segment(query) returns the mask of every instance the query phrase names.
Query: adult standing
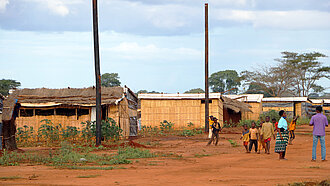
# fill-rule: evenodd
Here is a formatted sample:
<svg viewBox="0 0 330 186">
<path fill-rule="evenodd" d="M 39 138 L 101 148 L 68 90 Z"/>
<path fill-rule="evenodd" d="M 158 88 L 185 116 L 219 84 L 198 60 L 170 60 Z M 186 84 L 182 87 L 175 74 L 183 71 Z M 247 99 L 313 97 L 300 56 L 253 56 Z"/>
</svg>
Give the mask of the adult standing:
<svg viewBox="0 0 330 186">
<path fill-rule="evenodd" d="M 317 107 L 316 108 L 316 114 L 313 116 L 312 117 L 310 122 L 310 126 L 313 126 L 313 138 L 312 157 L 312 161 L 316 161 L 316 150 L 318 142 L 318 140 L 320 140 L 321 148 L 321 155 L 322 161 L 326 161 L 326 155 L 325 136 L 325 127 L 328 127 L 328 122 L 327 117 L 322 114 L 322 108 L 323 107 L 319 106 Z"/>
<path fill-rule="evenodd" d="M 275 151 L 277 153 L 279 153 L 279 159 L 282 160 L 286 160 L 285 157 L 286 153 L 286 149 L 288 142 L 289 135 L 288 134 L 288 129 L 287 131 L 288 125 L 286 119 L 286 112 L 283 110 L 282 109 L 279 113 L 279 114 L 281 117 L 278 123 L 278 126 L 276 138 Z"/>
</svg>

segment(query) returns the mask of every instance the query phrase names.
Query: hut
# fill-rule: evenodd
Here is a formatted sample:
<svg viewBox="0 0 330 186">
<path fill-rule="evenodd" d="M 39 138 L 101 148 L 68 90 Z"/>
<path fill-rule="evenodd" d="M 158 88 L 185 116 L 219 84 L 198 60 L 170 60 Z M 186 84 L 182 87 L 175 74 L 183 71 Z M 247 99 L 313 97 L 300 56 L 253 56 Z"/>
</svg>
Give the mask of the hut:
<svg viewBox="0 0 330 186">
<path fill-rule="evenodd" d="M 288 114 L 290 116 L 311 116 L 312 114 L 312 104 L 308 97 L 271 97 L 267 98 L 263 98 L 262 103 L 263 101 L 263 112 L 266 112 L 270 110 L 277 110 L 275 111 L 285 110 Z"/>
<path fill-rule="evenodd" d="M 95 105 L 96 99 L 94 86 L 89 88 L 77 88 L 55 89 L 48 89 L 44 88 L 34 89 L 19 89 L 14 92 L 8 98 L 8 100 L 16 99 L 21 106 L 18 111 L 16 121 L 17 127 L 30 126 L 36 129 L 40 128 L 41 122 L 39 121 L 46 119 L 50 120 L 56 124 L 60 124 L 64 127 L 69 126 L 74 126 L 81 129 L 81 123 L 83 122 L 96 120 L 96 109 Z M 137 133 L 137 104 L 138 100 L 134 93 L 130 89 L 126 87 L 102 87 L 101 103 L 102 111 L 101 118 L 105 119 L 108 117 L 114 119 L 123 130 L 123 137 L 135 136 Z M 4 120 L 10 119 L 10 114 L 13 109 L 12 105 L 9 105 L 7 115 L 4 114 Z"/>
<path fill-rule="evenodd" d="M 153 126 L 151 127 L 159 126 L 161 122 L 166 121 L 174 123 L 174 127 L 177 128 L 186 127 L 189 122 L 193 123 L 195 127 L 205 127 L 205 93 L 197 94 L 177 94 L 139 94 L 138 97 L 140 101 L 141 105 L 141 125 L 144 126 Z M 221 97 L 221 93 L 210 93 L 209 98 L 209 115 L 213 115 L 214 117 L 218 118 L 220 124 L 223 125 L 223 106 Z"/>
<path fill-rule="evenodd" d="M 258 120 L 260 115 L 262 112 L 262 104 L 263 94 L 243 94 L 241 95 L 224 95 L 224 97 L 230 98 L 241 102 L 246 103 L 252 107 L 250 107 L 248 108 L 252 111 L 250 112 L 243 112 L 242 115 L 242 119 L 245 120 Z"/>
<path fill-rule="evenodd" d="M 323 113 L 326 115 L 330 115 L 330 99 L 310 99 L 312 106 L 310 106 L 314 109 L 312 109 L 313 115 L 316 111 L 315 110 L 317 106 L 322 106 L 323 108 Z"/>
<path fill-rule="evenodd" d="M 1 121 L 3 125 L 2 128 L 2 134 L 3 144 L 2 142 L 3 147 L 7 149 L 8 150 L 16 150 L 17 148 L 15 136 L 16 132 L 16 128 L 15 121 L 18 116 L 19 110 L 21 105 L 19 104 L 17 100 L 14 96 L 11 96 L 6 98 L 3 102 L 2 114 L 2 118 Z"/>
<path fill-rule="evenodd" d="M 253 112 L 250 110 L 251 106 L 249 104 L 242 102 L 223 96 L 223 121 L 226 123 L 231 123 L 229 124 L 238 123 L 242 120 L 242 115 L 247 112 Z"/>
</svg>

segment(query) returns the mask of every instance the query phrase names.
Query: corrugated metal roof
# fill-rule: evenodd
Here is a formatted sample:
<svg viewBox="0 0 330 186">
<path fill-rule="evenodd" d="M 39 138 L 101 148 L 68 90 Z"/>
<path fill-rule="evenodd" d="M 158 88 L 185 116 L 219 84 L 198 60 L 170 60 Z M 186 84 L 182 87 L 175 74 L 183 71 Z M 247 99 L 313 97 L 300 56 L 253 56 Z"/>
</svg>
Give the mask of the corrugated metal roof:
<svg viewBox="0 0 330 186">
<path fill-rule="evenodd" d="M 233 99 L 243 102 L 261 102 L 263 98 L 263 94 L 244 94 L 240 95 L 223 95 L 223 96 Z"/>
<path fill-rule="evenodd" d="M 205 93 L 193 94 L 160 94 L 156 94 L 150 93 L 152 94 L 144 93 L 143 94 L 139 94 L 138 97 L 140 99 L 205 99 Z M 209 96 L 210 99 L 220 99 L 221 95 L 220 93 L 210 93 Z"/>
<path fill-rule="evenodd" d="M 265 102 L 304 102 L 308 101 L 308 97 L 270 97 L 268 98 L 263 98 L 262 101 Z"/>
<path fill-rule="evenodd" d="M 311 102 L 315 104 L 322 104 L 323 100 L 325 102 L 323 103 L 329 104 L 330 103 L 330 99 L 310 99 Z"/>
</svg>

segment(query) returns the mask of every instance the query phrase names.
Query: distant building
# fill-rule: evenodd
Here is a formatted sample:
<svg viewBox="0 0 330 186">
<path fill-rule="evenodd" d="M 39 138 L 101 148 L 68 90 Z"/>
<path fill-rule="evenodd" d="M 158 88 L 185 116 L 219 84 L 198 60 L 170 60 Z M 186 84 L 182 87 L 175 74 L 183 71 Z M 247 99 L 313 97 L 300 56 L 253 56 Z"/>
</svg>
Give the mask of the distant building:
<svg viewBox="0 0 330 186">
<path fill-rule="evenodd" d="M 247 120 L 258 120 L 260 115 L 261 114 L 263 110 L 262 106 L 263 94 L 244 94 L 240 95 L 222 95 L 225 97 L 232 98 L 230 99 L 236 100 L 241 102 L 246 103 L 252 107 L 248 108 L 252 111 L 250 112 L 243 112 L 242 115 L 242 119 Z"/>
<path fill-rule="evenodd" d="M 160 122 L 166 121 L 174 123 L 174 128 L 186 127 L 190 122 L 194 124 L 195 127 L 205 127 L 205 93 L 195 94 L 177 94 L 139 94 L 138 97 L 140 101 L 141 107 L 141 126 L 150 126 L 155 127 L 160 125 Z M 221 97 L 220 93 L 210 93 L 209 100 L 209 115 L 218 118 L 220 124 L 223 124 L 223 101 Z"/>
<path fill-rule="evenodd" d="M 313 113 L 312 104 L 308 97 L 271 97 L 267 98 L 263 98 L 262 100 L 263 104 L 263 112 L 266 112 L 270 110 L 277 110 L 275 111 L 285 110 L 288 114 L 290 116 L 311 116 Z"/>
<path fill-rule="evenodd" d="M 322 106 L 323 107 L 323 111 L 325 115 L 330 115 L 330 99 L 310 99 L 310 100 L 312 103 L 313 113 L 315 112 L 315 108 L 318 106 Z"/>
</svg>

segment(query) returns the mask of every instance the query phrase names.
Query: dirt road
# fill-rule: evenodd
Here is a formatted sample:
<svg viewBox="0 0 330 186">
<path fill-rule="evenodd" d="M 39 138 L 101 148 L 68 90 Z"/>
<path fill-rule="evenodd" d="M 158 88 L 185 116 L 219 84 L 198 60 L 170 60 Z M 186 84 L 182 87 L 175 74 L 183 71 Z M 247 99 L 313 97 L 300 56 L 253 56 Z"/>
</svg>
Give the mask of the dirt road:
<svg viewBox="0 0 330 186">
<path fill-rule="evenodd" d="M 298 127 L 296 138 L 293 145 L 288 146 L 287 155 L 288 161 L 278 161 L 278 154 L 273 153 L 274 147 L 274 141 L 272 141 L 272 153 L 269 155 L 265 154 L 245 153 L 241 141 L 239 140 L 240 134 L 222 134 L 219 146 L 206 146 L 207 142 L 204 135 L 192 137 L 177 137 L 145 138 L 137 139 L 136 142 L 148 142 L 156 144 L 151 149 L 151 151 L 158 152 L 164 152 L 182 155 L 182 158 L 178 157 L 177 158 L 161 157 L 146 159 L 140 159 L 132 164 L 121 166 L 128 169 L 104 170 L 79 170 L 57 169 L 46 166 L 31 166 L 25 165 L 9 167 L 0 167 L 0 177 L 19 176 L 21 179 L 5 180 L 0 180 L 0 185 L 93 185 L 270 185 L 285 184 L 294 182 L 311 181 L 318 181 L 330 179 L 330 162 L 320 162 L 320 146 L 317 152 L 318 157 L 317 162 L 311 162 L 312 138 L 311 134 L 312 128 L 308 126 Z M 330 158 L 330 144 L 329 140 L 330 128 L 327 128 L 326 145 L 328 150 L 327 157 Z M 238 147 L 234 147 L 229 143 L 229 139 L 237 142 Z M 83 176 L 91 178 L 78 178 Z M 241 129 L 236 129 L 237 133 Z"/>
</svg>

